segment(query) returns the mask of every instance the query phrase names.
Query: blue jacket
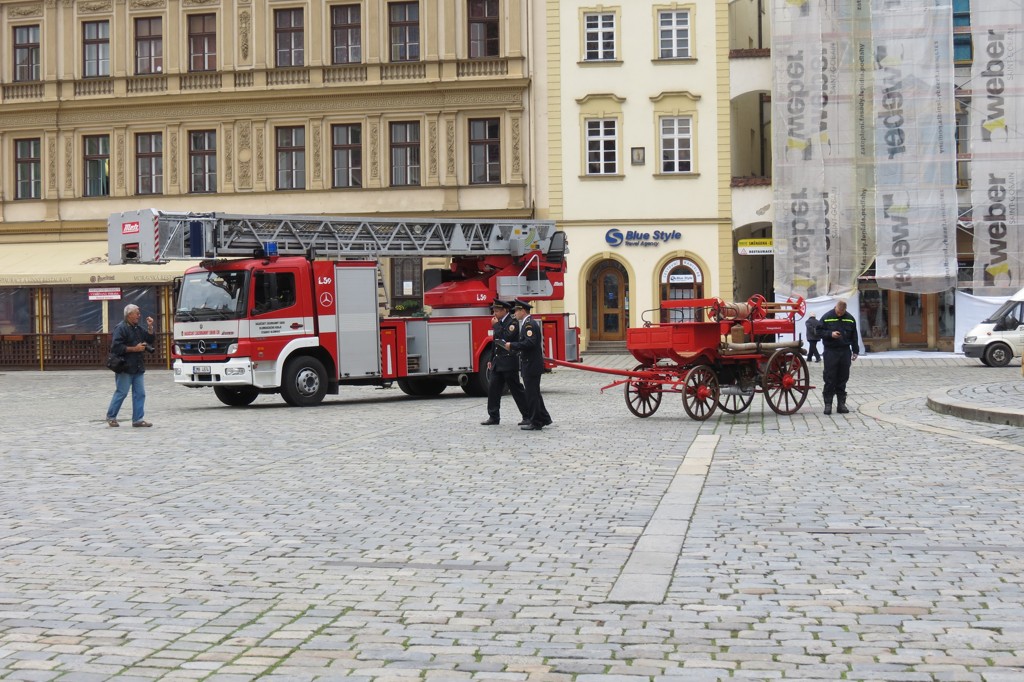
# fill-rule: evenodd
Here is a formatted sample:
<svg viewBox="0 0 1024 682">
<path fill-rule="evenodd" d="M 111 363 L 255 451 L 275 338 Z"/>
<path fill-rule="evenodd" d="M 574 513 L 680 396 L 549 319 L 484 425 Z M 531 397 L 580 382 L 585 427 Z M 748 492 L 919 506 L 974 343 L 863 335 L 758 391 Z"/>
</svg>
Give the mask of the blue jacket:
<svg viewBox="0 0 1024 682">
<path fill-rule="evenodd" d="M 147 352 L 126 352 L 126 348 L 143 343 L 154 344 L 156 339 L 154 335 L 139 325 L 130 325 L 127 321 L 123 321 L 115 327 L 112 335 L 111 352 L 125 357 L 127 362 L 125 373 L 132 374 L 139 374 L 144 372 L 144 357 Z"/>
</svg>

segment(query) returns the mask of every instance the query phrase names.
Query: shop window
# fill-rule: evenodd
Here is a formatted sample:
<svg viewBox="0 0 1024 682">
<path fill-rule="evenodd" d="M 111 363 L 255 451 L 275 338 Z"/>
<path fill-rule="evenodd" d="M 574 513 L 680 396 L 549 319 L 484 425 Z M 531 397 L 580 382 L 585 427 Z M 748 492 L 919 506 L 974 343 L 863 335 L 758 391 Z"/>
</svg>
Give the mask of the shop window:
<svg viewBox="0 0 1024 682">
<path fill-rule="evenodd" d="M 702 274 L 696 264 L 688 259 L 676 259 L 668 264 L 662 271 L 660 293 L 662 302 L 703 298 L 703 279 Z M 661 310 L 660 321 L 668 323 L 703 321 L 703 309 L 689 308 L 676 309 L 669 308 Z"/>
<path fill-rule="evenodd" d="M 399 315 L 409 315 L 420 314 L 422 310 L 423 281 L 422 262 L 421 258 L 391 258 L 391 286 L 392 314 Z"/>
<path fill-rule="evenodd" d="M 25 288 L 0 288 L 0 334 L 27 334 L 34 332 L 34 308 L 30 289 Z"/>
<path fill-rule="evenodd" d="M 159 330 L 164 328 L 159 323 L 159 287 L 133 287 L 122 289 L 120 300 L 107 301 L 107 329 L 112 332 L 114 327 L 124 320 L 124 308 L 130 304 L 137 305 L 141 312 L 141 324 L 145 321 L 146 317 L 152 316 L 156 321 L 155 328 Z"/>
<path fill-rule="evenodd" d="M 860 332 L 866 338 L 889 339 L 889 302 L 888 292 L 883 290 L 862 288 L 860 292 Z"/>
<path fill-rule="evenodd" d="M 420 258 L 393 258 L 391 262 L 392 285 L 393 297 L 398 298 L 422 297 L 422 263 Z"/>
<path fill-rule="evenodd" d="M 52 329 L 55 334 L 94 333 L 103 333 L 103 301 L 89 301 L 88 287 L 58 287 L 53 289 L 52 302 Z M 123 314 L 118 320 L 123 319 Z"/>
</svg>

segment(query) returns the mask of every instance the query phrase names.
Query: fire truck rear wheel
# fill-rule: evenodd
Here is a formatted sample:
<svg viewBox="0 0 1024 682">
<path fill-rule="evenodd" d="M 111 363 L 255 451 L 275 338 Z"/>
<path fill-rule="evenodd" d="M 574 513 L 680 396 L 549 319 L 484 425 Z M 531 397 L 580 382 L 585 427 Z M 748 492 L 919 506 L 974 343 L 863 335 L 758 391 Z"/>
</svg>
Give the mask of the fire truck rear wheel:
<svg viewBox="0 0 1024 682">
<path fill-rule="evenodd" d="M 408 395 L 416 397 L 431 397 L 439 395 L 445 390 L 446 384 L 441 380 L 429 378 L 408 378 L 397 380 L 398 385 L 401 390 Z"/>
<path fill-rule="evenodd" d="M 285 368 L 283 378 L 281 390 L 284 400 L 289 404 L 295 406 L 312 406 L 321 403 L 327 390 L 326 370 L 321 362 L 314 358 L 306 356 L 300 356 L 289 361 Z"/>
<path fill-rule="evenodd" d="M 251 387 L 239 387 L 235 388 L 218 386 L 213 388 L 217 397 L 223 404 L 235 407 L 242 407 L 250 405 L 259 395 L 258 389 Z"/>
</svg>

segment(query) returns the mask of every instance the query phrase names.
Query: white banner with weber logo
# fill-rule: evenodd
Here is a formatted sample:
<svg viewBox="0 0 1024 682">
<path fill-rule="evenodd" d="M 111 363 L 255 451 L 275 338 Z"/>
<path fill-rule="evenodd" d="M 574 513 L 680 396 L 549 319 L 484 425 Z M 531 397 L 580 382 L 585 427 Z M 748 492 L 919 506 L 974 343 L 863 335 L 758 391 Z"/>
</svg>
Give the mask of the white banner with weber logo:
<svg viewBox="0 0 1024 682">
<path fill-rule="evenodd" d="M 873 109 L 875 176 L 876 277 L 879 287 L 913 293 L 936 293 L 956 286 L 956 165 L 952 46 L 952 8 L 950 0 L 873 0 L 871 18 L 873 73 Z"/>
<path fill-rule="evenodd" d="M 1006 3 L 972 3 L 971 16 L 973 55 L 971 86 L 972 94 L 970 120 L 971 192 L 974 233 L 974 288 L 977 295 L 994 295 L 1011 293 L 1024 286 L 1022 267 L 1024 244 L 1020 214 L 1020 202 L 1024 193 L 1021 161 L 1024 149 L 1021 127 L 1024 117 L 1024 7 L 1020 2 Z"/>
<path fill-rule="evenodd" d="M 871 144 L 861 144 L 858 137 L 867 135 L 866 127 L 856 125 L 858 112 L 862 110 L 865 99 L 856 89 L 862 69 L 855 29 L 862 20 L 866 22 L 870 15 L 865 3 L 845 0 L 822 0 L 821 27 L 822 117 L 819 128 L 819 143 L 822 148 L 825 181 L 824 210 L 827 221 L 826 253 L 828 270 L 828 296 L 848 297 L 856 290 L 858 277 L 863 274 L 874 258 L 874 212 L 861 209 L 860 202 L 866 195 L 857 191 L 860 184 L 873 184 L 873 158 L 870 153 Z"/>
<path fill-rule="evenodd" d="M 775 290 L 781 294 L 814 298 L 827 291 L 826 241 L 828 229 L 827 197 L 822 150 L 822 122 L 827 121 L 823 83 L 820 2 L 816 0 L 773 0 L 773 25 L 772 50 L 774 70 L 774 94 L 772 100 L 773 142 L 773 182 L 775 217 L 773 232 L 775 251 Z"/>
</svg>

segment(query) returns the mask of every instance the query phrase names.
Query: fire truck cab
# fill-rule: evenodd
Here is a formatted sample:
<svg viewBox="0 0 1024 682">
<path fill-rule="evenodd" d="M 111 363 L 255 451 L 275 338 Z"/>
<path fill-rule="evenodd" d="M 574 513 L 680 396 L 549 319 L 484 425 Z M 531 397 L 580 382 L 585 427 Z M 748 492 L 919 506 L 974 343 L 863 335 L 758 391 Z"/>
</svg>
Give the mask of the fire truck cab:
<svg viewBox="0 0 1024 682">
<path fill-rule="evenodd" d="M 248 406 L 262 393 L 279 393 L 291 406 L 315 405 L 344 385 L 392 385 L 413 396 L 433 396 L 456 384 L 471 395 L 485 395 L 492 337 L 490 305 L 493 298 L 562 299 L 566 240 L 550 223 L 475 223 L 423 220 L 376 220 L 295 216 L 239 216 L 170 213 L 148 210 L 111 215 L 108 227 L 110 262 L 160 262 L 181 258 L 203 258 L 202 262 L 186 271 L 175 299 L 173 369 L 175 383 L 190 387 L 212 387 L 220 402 L 233 406 Z M 424 293 L 424 303 L 432 307 L 430 316 L 390 317 L 381 315 L 388 296 L 379 273 L 379 256 L 420 254 L 450 256 L 451 272 L 446 282 Z M 540 315 L 547 358 L 577 361 L 579 332 L 566 313 Z"/>
</svg>

